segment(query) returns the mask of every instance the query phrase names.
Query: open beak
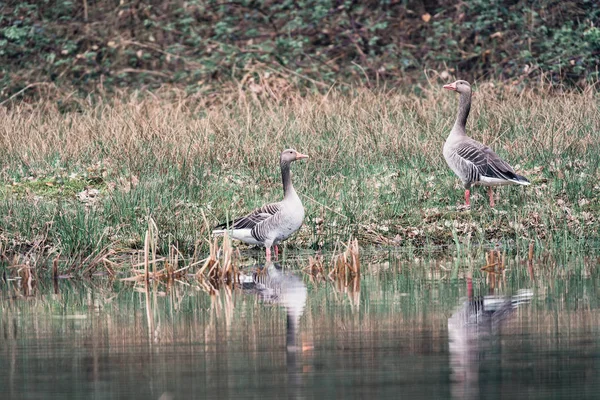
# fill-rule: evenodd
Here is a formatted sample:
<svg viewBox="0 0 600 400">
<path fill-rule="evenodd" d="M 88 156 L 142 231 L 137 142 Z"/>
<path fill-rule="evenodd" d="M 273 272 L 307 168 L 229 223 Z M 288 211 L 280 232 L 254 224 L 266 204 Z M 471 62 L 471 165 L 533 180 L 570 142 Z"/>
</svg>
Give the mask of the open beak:
<svg viewBox="0 0 600 400">
<path fill-rule="evenodd" d="M 456 82 L 449 84 L 443 86 L 444 89 L 456 91 Z"/>
<path fill-rule="evenodd" d="M 296 156 L 296 160 L 302 159 L 309 158 L 309 156 L 305 154 L 303 154 L 299 152 L 297 152 Z"/>
</svg>

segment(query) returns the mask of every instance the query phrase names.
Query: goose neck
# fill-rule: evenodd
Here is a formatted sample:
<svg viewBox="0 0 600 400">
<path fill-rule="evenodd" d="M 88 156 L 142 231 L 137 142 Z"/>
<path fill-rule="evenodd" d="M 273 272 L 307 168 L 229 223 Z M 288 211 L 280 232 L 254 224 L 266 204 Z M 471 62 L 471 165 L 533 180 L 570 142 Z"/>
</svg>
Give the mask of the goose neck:
<svg viewBox="0 0 600 400">
<path fill-rule="evenodd" d="M 460 94 L 459 101 L 459 105 L 457 117 L 452 132 L 455 132 L 459 134 L 465 134 L 466 130 L 466 125 L 470 110 L 471 106 L 471 92 L 464 92 Z"/>
<path fill-rule="evenodd" d="M 284 195 L 284 199 L 295 195 L 296 193 L 293 186 L 291 181 L 290 162 L 281 162 L 280 166 L 281 168 L 281 172 L 282 180 Z"/>
</svg>

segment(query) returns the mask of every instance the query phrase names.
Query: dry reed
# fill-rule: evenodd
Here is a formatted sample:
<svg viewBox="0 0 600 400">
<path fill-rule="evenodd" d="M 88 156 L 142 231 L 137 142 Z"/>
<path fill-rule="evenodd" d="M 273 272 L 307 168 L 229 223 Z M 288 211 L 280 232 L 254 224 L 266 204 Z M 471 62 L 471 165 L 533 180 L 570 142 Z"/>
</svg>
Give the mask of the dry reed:
<svg viewBox="0 0 600 400">
<path fill-rule="evenodd" d="M 357 239 L 349 239 L 348 244 L 340 243 L 340 247 L 345 247 L 345 250 L 338 254 L 334 250 L 334 254 L 332 258 L 332 268 L 328 276 L 332 279 L 341 281 L 345 283 L 360 275 L 360 270 L 359 247 Z"/>
<path fill-rule="evenodd" d="M 239 261 L 240 255 L 238 250 L 234 250 L 227 232 L 225 234 L 219 237 L 214 237 L 209 248 L 209 256 L 203 262 L 203 266 L 197 271 L 195 275 L 202 288 L 209 293 L 213 294 L 223 285 L 233 285 L 239 282 Z M 221 238 L 221 244 L 219 247 L 219 238 Z"/>
<path fill-rule="evenodd" d="M 317 254 L 314 256 L 308 256 L 308 265 L 303 268 L 303 270 L 310 278 L 311 282 L 317 282 L 326 280 L 326 276 L 325 272 L 323 254 Z"/>
<path fill-rule="evenodd" d="M 486 266 L 481 267 L 481 271 L 485 272 L 485 279 L 491 293 L 498 288 L 502 288 L 505 287 L 506 281 L 506 254 L 496 249 L 488 251 L 485 255 L 486 261 Z"/>
<path fill-rule="evenodd" d="M 499 250 L 495 249 L 489 251 L 485 254 L 486 260 L 486 265 L 480 268 L 481 270 L 492 274 L 497 273 L 502 273 L 506 268 L 506 254 L 504 253 L 501 254 Z"/>
<path fill-rule="evenodd" d="M 167 257 L 157 257 L 158 238 L 159 234 L 157 226 L 153 218 L 148 217 L 148 228 L 145 233 L 144 246 L 144 251 L 142 252 L 143 262 L 137 263 L 131 262 L 131 268 L 133 276 L 122 279 L 124 281 L 132 281 L 136 282 L 143 281 L 147 283 L 151 281 L 165 281 L 171 285 L 175 280 L 183 278 L 190 267 L 199 264 L 199 262 L 190 262 L 189 264 L 179 268 L 181 252 L 174 246 L 169 246 L 169 253 Z M 106 267 L 111 269 L 110 264 L 116 264 L 108 259 L 107 255 L 103 255 L 101 260 L 105 263 Z M 143 266 L 144 270 L 136 269 Z M 185 261 L 182 256 L 180 261 Z M 162 269 L 158 269 L 161 265 Z"/>
</svg>

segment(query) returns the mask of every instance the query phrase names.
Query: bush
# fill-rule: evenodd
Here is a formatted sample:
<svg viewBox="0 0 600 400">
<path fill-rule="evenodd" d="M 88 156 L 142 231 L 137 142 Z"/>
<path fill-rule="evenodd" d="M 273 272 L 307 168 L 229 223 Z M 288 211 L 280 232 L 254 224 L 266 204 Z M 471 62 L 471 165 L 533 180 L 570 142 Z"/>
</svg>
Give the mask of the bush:
<svg viewBox="0 0 600 400">
<path fill-rule="evenodd" d="M 473 80 L 486 77 L 527 83 L 542 80 L 552 84 L 585 85 L 598 80 L 600 52 L 600 4 L 594 0 L 467 0 L 457 3 L 448 0 L 356 1 L 303 0 L 179 1 L 175 2 L 87 0 L 80 1 L 46 0 L 6 2 L 0 17 L 1 97 L 6 98 L 35 82 L 49 83 L 58 88 L 78 89 L 84 94 L 92 90 L 112 90 L 119 87 L 151 89 L 167 84 L 185 85 L 190 91 L 212 91 L 227 83 L 238 82 L 249 84 L 267 72 L 326 88 L 334 82 L 360 83 L 372 86 L 388 82 L 410 83 L 423 78 L 423 70 L 433 70 Z"/>
</svg>

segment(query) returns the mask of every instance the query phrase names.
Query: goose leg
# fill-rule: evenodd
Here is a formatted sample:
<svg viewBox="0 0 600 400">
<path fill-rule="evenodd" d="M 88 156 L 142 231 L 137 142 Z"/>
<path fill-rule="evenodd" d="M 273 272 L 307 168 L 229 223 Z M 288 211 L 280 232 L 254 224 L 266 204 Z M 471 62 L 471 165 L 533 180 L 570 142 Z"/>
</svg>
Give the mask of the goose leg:
<svg viewBox="0 0 600 400">
<path fill-rule="evenodd" d="M 266 247 L 266 259 L 267 263 L 271 261 L 271 251 L 270 247 Z"/>
<path fill-rule="evenodd" d="M 279 250 L 278 245 L 275 245 L 274 248 L 275 255 L 275 259 L 278 259 L 279 254 Z"/>
<path fill-rule="evenodd" d="M 470 191 L 471 190 L 467 189 L 465 191 L 465 198 L 466 206 L 470 206 Z"/>
<path fill-rule="evenodd" d="M 494 207 L 495 205 L 494 200 L 492 187 L 490 186 L 488 186 L 488 192 L 490 204 L 490 207 Z"/>
</svg>

